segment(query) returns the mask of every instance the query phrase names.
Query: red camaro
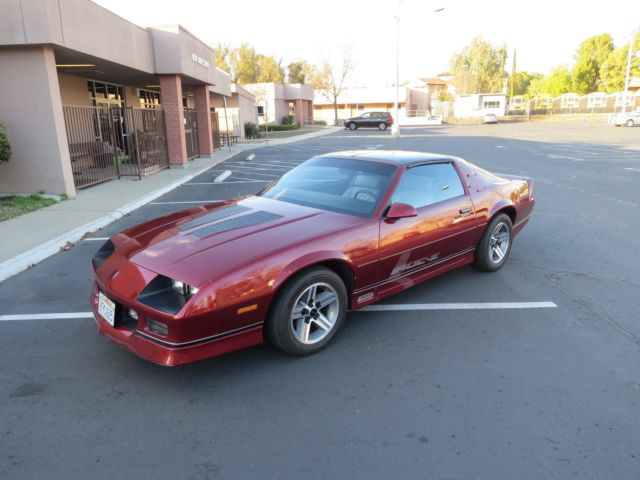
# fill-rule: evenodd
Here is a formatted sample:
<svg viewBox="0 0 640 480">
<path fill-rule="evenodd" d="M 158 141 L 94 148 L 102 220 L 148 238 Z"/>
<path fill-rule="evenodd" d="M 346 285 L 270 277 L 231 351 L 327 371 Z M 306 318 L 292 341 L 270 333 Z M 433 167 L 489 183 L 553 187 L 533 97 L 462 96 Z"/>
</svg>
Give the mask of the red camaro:
<svg viewBox="0 0 640 480">
<path fill-rule="evenodd" d="M 531 178 L 492 174 L 460 158 L 426 153 L 391 151 L 355 151 L 326 154 L 306 161 L 255 196 L 213 203 L 158 218 L 116 234 L 99 249 L 92 261 L 96 273 L 91 302 L 100 333 L 135 354 L 162 365 L 177 365 L 196 361 L 264 342 L 265 338 L 281 350 L 294 355 L 313 354 L 328 344 L 335 335 L 349 310 L 355 310 L 445 272 L 471 263 L 485 272 L 498 270 L 508 258 L 514 237 L 528 223 L 534 204 Z"/>
</svg>

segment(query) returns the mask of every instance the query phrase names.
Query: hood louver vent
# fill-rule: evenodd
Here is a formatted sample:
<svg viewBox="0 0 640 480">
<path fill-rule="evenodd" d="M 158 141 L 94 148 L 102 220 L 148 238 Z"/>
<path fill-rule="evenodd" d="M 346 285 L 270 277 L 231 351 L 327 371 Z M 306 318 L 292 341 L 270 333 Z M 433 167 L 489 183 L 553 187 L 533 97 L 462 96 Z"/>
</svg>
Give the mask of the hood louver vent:
<svg viewBox="0 0 640 480">
<path fill-rule="evenodd" d="M 188 230 L 201 225 L 225 218 L 249 211 L 250 208 L 238 205 L 234 205 L 232 206 L 226 207 L 204 215 L 182 224 L 178 225 L 179 230 L 182 231 Z"/>
<path fill-rule="evenodd" d="M 217 223 L 213 225 L 196 230 L 193 234 L 201 238 L 239 228 L 251 226 L 268 222 L 283 217 L 279 215 L 263 211 L 257 211 L 259 212 L 252 213 L 228 220 Z"/>
</svg>

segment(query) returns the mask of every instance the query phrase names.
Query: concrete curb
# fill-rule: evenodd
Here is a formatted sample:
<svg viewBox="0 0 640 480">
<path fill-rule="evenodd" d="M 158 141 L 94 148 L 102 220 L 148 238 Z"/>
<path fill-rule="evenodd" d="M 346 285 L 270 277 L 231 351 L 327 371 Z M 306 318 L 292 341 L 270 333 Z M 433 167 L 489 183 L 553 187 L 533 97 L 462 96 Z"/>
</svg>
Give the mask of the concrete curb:
<svg viewBox="0 0 640 480">
<path fill-rule="evenodd" d="M 86 234 L 96 231 L 104 227 L 176 188 L 221 163 L 245 150 L 263 148 L 269 145 L 251 145 L 245 144 L 240 146 L 238 151 L 226 152 L 225 156 L 171 183 L 146 194 L 139 198 L 107 213 L 100 217 L 71 230 L 10 259 L 0 263 L 0 283 L 14 276 L 59 252 L 69 244 L 75 243 L 82 239 Z M 335 129 L 329 129 L 318 132 L 302 135 L 304 138 L 293 137 L 273 144 L 293 143 L 332 133 Z"/>
</svg>

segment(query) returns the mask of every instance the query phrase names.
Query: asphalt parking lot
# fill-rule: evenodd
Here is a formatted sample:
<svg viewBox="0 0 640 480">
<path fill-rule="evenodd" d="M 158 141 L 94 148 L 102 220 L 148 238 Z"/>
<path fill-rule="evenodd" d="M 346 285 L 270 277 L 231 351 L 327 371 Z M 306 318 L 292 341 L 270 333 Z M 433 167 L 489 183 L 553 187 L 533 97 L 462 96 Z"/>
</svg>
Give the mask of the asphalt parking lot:
<svg viewBox="0 0 640 480">
<path fill-rule="evenodd" d="M 223 478 L 539 479 L 544 478 L 637 479 L 640 468 L 640 255 L 640 128 L 615 128 L 603 124 L 550 122 L 404 129 L 400 140 L 378 130 L 345 131 L 299 143 L 247 150 L 86 239 L 0 285 L 0 479 L 144 478 L 216 479 Z M 353 149 L 398 149 L 437 152 L 460 156 L 492 171 L 533 176 L 537 203 L 532 221 L 515 240 L 510 259 L 500 271 L 489 275 L 465 267 L 385 300 L 391 311 L 352 312 L 329 348 L 309 358 L 289 358 L 267 344 L 184 367 L 162 368 L 135 357 L 97 335 L 94 321 L 79 314 L 89 311 L 90 259 L 104 237 L 147 219 L 209 201 L 251 194 L 314 154 Z M 481 304 L 548 302 L 556 307 L 483 309 Z M 407 310 L 407 304 L 471 304 L 461 309 Z M 59 318 L 37 319 L 39 314 L 58 314 Z"/>
</svg>

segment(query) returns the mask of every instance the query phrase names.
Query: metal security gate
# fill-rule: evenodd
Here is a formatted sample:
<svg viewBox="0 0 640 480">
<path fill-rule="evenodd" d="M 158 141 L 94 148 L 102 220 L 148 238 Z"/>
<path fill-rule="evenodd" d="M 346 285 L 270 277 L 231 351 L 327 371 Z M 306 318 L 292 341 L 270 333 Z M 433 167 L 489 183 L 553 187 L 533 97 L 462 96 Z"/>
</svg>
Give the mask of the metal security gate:
<svg viewBox="0 0 640 480">
<path fill-rule="evenodd" d="M 111 107 L 100 107 L 64 106 L 63 111 L 75 188 L 80 189 L 103 182 L 119 178 L 120 174 L 119 166 L 123 157 L 123 152 L 120 146 L 123 140 L 116 127 L 121 115 Z"/>
<path fill-rule="evenodd" d="M 75 188 L 80 189 L 125 176 L 136 176 L 141 177 L 169 167 L 166 137 L 164 111 L 160 109 L 121 108 L 112 106 L 95 107 L 65 106 L 63 109 Z"/>
<path fill-rule="evenodd" d="M 214 150 L 217 150 L 221 148 L 221 142 L 219 124 L 219 117 L 217 112 L 213 111 L 210 113 L 211 119 L 211 127 L 213 146 Z"/>
<path fill-rule="evenodd" d="M 185 130 L 185 138 L 187 154 L 188 159 L 190 160 L 200 155 L 198 143 L 198 131 L 196 113 L 197 112 L 193 109 L 184 108 Z"/>
<path fill-rule="evenodd" d="M 135 175 L 140 177 L 154 173 L 169 166 L 166 138 L 164 111 L 160 109 L 147 109 L 128 107 L 125 113 L 125 123 L 128 134 L 129 154 L 121 167 L 121 175 Z"/>
</svg>

